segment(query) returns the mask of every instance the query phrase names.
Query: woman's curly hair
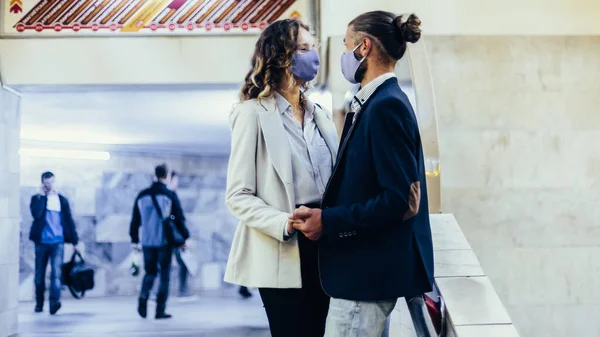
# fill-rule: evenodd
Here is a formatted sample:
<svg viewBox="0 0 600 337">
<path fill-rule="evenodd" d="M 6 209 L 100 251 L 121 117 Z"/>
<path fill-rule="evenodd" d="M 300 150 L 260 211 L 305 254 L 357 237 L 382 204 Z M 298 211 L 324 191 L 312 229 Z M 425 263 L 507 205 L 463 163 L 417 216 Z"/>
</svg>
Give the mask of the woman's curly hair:
<svg viewBox="0 0 600 337">
<path fill-rule="evenodd" d="M 299 35 L 300 29 L 310 29 L 305 24 L 295 19 L 284 19 L 270 24 L 261 34 L 256 43 L 255 50 L 251 62 L 252 67 L 246 76 L 240 95 L 241 102 L 253 99 L 271 98 L 275 90 L 285 90 L 293 87 L 295 83 L 294 77 L 291 71 L 294 54 L 298 51 L 297 40 Z M 301 103 L 303 106 L 306 101 L 304 94 L 301 94 Z"/>
</svg>

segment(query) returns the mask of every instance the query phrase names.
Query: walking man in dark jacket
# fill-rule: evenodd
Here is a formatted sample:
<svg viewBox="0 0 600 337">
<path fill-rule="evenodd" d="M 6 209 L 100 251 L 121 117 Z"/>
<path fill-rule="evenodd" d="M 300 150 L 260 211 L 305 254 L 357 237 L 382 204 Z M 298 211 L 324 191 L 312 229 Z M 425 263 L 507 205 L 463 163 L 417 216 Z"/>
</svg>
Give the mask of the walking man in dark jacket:
<svg viewBox="0 0 600 337">
<path fill-rule="evenodd" d="M 162 215 L 173 217 L 178 229 L 186 240 L 190 235 L 185 225 L 185 219 L 181 205 L 176 193 L 170 190 L 167 186 L 170 182 L 171 172 L 165 164 L 156 167 L 155 172 L 157 181 L 150 187 L 140 192 L 135 202 L 130 229 L 130 235 L 134 249 L 143 250 L 145 272 L 138 304 L 138 314 L 145 319 L 147 315 L 147 302 L 160 266 L 160 284 L 157 298 L 156 319 L 172 318 L 165 312 L 169 289 L 171 263 L 173 248 L 167 242 L 164 232 L 163 222 L 155 205 L 154 197 L 161 210 Z M 140 247 L 139 228 L 142 227 L 141 249 Z"/>
<path fill-rule="evenodd" d="M 41 175 L 42 187 L 41 193 L 33 196 L 30 204 L 30 208 L 33 219 L 29 237 L 35 244 L 35 278 L 36 300 L 35 312 L 43 312 L 46 269 L 49 260 L 51 267 L 49 296 L 50 308 L 50 314 L 54 315 L 61 307 L 60 297 L 61 293 L 61 266 L 63 261 L 64 243 L 71 243 L 76 251 L 77 249 L 78 237 L 68 200 L 55 190 L 55 175 L 50 172 L 46 172 Z"/>
</svg>

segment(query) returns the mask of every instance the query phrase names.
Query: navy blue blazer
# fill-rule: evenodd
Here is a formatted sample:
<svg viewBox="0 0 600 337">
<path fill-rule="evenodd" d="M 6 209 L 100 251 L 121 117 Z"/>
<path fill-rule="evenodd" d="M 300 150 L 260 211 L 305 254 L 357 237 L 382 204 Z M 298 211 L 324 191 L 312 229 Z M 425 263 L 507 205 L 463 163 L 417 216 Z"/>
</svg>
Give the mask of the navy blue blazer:
<svg viewBox="0 0 600 337">
<path fill-rule="evenodd" d="M 342 138 L 342 145 L 338 154 L 338 160 L 322 201 L 323 234 L 319 242 L 319 269 L 323 288 L 329 296 L 348 300 L 367 301 L 385 300 L 420 295 L 431 290 L 434 279 L 433 250 L 428 208 L 423 152 L 416 116 L 406 95 L 400 88 L 395 77 L 383 83 L 364 104 L 353 125 Z"/>
</svg>

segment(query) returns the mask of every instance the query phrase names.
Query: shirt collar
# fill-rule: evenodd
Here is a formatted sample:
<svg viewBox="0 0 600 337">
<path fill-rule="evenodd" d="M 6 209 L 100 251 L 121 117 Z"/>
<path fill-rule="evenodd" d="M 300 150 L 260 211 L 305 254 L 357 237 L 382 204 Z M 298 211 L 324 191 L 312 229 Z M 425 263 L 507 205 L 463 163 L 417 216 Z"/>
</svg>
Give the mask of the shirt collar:
<svg viewBox="0 0 600 337">
<path fill-rule="evenodd" d="M 276 103 L 276 105 L 280 113 L 280 114 L 284 114 L 289 109 L 291 109 L 291 105 L 282 95 L 277 92 L 274 92 L 274 96 Z"/>
<path fill-rule="evenodd" d="M 282 95 L 275 91 L 274 94 L 275 101 L 280 114 L 283 114 L 287 112 L 291 115 L 292 106 Z M 312 119 L 314 116 L 314 112 L 317 106 L 313 102 L 307 99 L 307 104 L 305 114 L 305 119 Z"/>
<path fill-rule="evenodd" d="M 355 94 L 355 98 L 361 106 L 369 99 L 379 86 L 388 80 L 397 76 L 393 72 L 389 72 L 379 76 L 370 82 L 364 87 L 359 89 L 357 93 Z"/>
</svg>

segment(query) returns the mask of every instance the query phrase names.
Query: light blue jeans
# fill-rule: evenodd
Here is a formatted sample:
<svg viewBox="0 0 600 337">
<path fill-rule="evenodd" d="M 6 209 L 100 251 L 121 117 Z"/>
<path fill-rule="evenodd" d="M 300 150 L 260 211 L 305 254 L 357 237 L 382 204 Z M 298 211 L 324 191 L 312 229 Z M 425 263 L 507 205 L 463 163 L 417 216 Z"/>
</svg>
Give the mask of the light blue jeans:
<svg viewBox="0 0 600 337">
<path fill-rule="evenodd" d="M 388 318 L 392 312 L 396 304 L 396 299 L 384 301 L 370 302 L 359 302 L 332 298 L 327 319 L 325 337 L 381 337 L 386 329 Z"/>
</svg>

